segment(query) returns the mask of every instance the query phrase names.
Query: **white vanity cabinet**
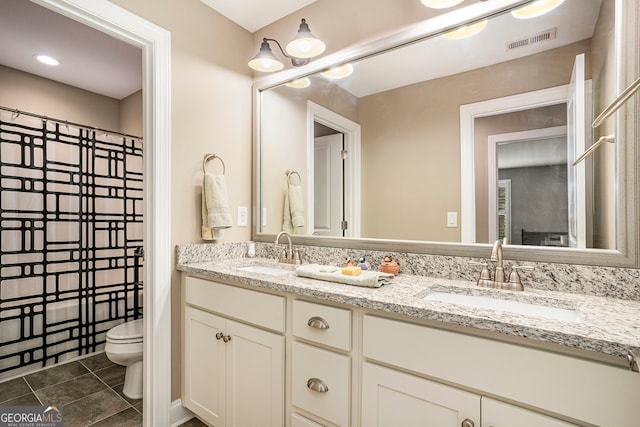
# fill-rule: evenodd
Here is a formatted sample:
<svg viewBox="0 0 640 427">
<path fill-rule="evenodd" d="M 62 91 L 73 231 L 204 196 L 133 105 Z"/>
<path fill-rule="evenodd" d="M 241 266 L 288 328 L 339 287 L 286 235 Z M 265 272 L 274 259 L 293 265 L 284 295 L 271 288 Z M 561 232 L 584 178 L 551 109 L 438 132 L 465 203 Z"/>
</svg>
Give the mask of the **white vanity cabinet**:
<svg viewBox="0 0 640 427">
<path fill-rule="evenodd" d="M 635 400 L 639 399 L 640 380 L 637 373 L 579 358 L 420 325 L 366 314 L 363 320 L 363 355 L 365 360 L 363 374 L 363 417 L 376 406 L 372 396 L 376 387 L 380 394 L 383 387 L 377 384 L 397 377 L 387 372 L 383 378 L 378 370 L 367 368 L 368 364 L 379 363 L 398 368 L 397 374 L 408 370 L 416 375 L 402 374 L 395 386 L 398 394 L 405 392 L 403 403 L 410 401 L 407 396 L 415 394 L 417 399 L 440 405 L 428 392 L 436 382 L 449 384 L 443 389 L 440 383 L 438 390 L 463 389 L 476 391 L 477 408 L 482 414 L 481 418 L 472 419 L 467 413 L 473 413 L 466 407 L 457 407 L 444 400 L 443 406 L 461 414 L 458 425 L 472 427 L 461 423 L 468 417 L 475 427 L 548 426 L 594 425 L 607 426 L 636 426 L 640 409 Z M 561 418 L 576 420 L 575 424 L 559 420 Z M 423 377 L 435 380 L 431 385 Z M 405 384 L 418 384 L 407 389 Z M 536 408 L 540 410 L 528 410 L 521 407 Z M 500 400 L 515 402 L 511 405 Z M 558 414 L 553 417 L 545 414 Z"/>
<path fill-rule="evenodd" d="M 285 298 L 194 278 L 188 276 L 184 287 L 183 369 L 182 404 L 212 426 L 265 426 L 280 427 L 284 425 L 284 359 L 285 337 L 277 332 L 284 332 Z"/>
<path fill-rule="evenodd" d="M 352 345 L 352 311 L 344 309 L 300 300 L 292 300 L 292 330 L 295 340 L 292 344 L 291 387 L 292 403 L 293 407 L 308 412 L 329 422 L 333 425 L 347 427 L 351 425 L 352 359 L 350 352 Z M 292 425 L 301 424 L 303 419 L 299 414 L 292 413 Z"/>
<path fill-rule="evenodd" d="M 362 369 L 362 426 L 394 427 L 398 426 L 409 427 L 432 426 L 445 427 L 467 427 L 480 426 L 480 396 L 432 381 L 391 369 L 365 362 Z"/>
</svg>

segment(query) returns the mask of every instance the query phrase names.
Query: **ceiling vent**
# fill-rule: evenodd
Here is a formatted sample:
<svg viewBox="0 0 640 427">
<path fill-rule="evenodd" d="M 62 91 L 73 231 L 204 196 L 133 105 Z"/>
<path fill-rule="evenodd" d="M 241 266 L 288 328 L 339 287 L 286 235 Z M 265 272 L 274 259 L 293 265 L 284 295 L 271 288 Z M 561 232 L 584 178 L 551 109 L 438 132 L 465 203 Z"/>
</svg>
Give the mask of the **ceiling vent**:
<svg viewBox="0 0 640 427">
<path fill-rule="evenodd" d="M 537 44 L 556 38 L 557 27 L 547 30 L 531 35 L 506 43 L 507 52 L 508 51 Z"/>
</svg>

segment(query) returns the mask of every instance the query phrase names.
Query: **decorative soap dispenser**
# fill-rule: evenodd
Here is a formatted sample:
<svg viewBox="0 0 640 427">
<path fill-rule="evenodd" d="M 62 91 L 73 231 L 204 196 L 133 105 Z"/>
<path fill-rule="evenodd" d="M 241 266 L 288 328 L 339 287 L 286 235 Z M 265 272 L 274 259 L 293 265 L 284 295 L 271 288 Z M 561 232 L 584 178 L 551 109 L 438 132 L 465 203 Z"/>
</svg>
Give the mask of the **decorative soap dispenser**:
<svg viewBox="0 0 640 427">
<path fill-rule="evenodd" d="M 395 261 L 394 261 L 390 255 L 384 256 L 384 260 L 380 267 L 380 271 L 386 273 L 390 273 L 396 275 L 398 275 L 399 271 L 399 264 Z"/>
<path fill-rule="evenodd" d="M 370 269 L 370 265 L 366 260 L 365 256 L 364 255 L 359 258 L 357 266 L 358 266 L 363 270 L 368 270 Z"/>
</svg>

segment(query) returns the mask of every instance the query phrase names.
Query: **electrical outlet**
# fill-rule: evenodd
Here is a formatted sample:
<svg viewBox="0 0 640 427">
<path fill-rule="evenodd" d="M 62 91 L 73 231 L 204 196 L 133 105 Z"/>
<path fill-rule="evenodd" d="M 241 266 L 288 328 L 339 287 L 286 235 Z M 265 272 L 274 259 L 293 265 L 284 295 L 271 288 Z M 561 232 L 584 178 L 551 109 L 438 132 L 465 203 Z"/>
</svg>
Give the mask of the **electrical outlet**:
<svg viewBox="0 0 640 427">
<path fill-rule="evenodd" d="M 447 227 L 452 228 L 457 227 L 457 212 L 447 212 Z"/>
<path fill-rule="evenodd" d="M 237 225 L 240 227 L 244 227 L 248 226 L 248 208 L 246 207 L 240 206 L 238 207 L 237 220 Z"/>
</svg>

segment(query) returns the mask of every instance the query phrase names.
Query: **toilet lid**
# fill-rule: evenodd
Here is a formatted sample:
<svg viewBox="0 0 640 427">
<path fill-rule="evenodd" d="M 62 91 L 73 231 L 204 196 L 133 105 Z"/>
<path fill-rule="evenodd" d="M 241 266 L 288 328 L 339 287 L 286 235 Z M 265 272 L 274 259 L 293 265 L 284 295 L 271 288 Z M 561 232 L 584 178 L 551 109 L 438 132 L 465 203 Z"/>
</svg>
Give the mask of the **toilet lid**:
<svg viewBox="0 0 640 427">
<path fill-rule="evenodd" d="M 111 329 L 107 333 L 107 338 L 114 340 L 119 340 L 139 338 L 143 337 L 143 319 L 135 320 L 123 323 Z"/>
</svg>

